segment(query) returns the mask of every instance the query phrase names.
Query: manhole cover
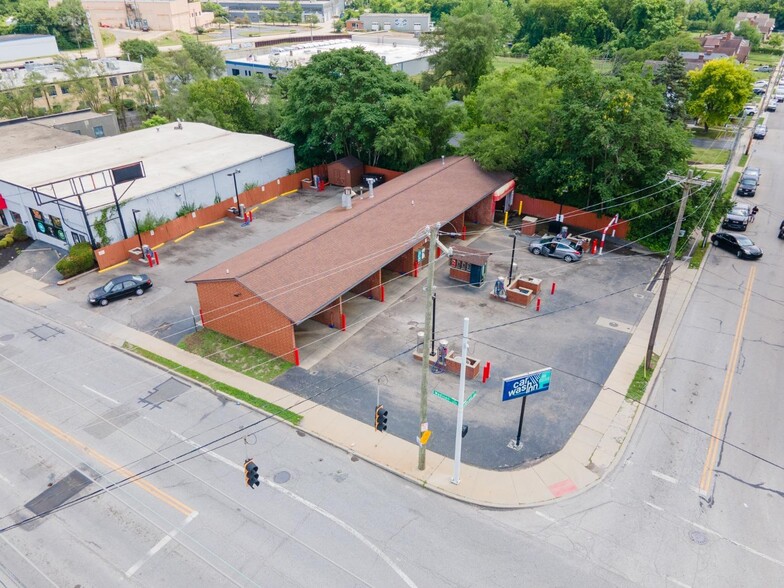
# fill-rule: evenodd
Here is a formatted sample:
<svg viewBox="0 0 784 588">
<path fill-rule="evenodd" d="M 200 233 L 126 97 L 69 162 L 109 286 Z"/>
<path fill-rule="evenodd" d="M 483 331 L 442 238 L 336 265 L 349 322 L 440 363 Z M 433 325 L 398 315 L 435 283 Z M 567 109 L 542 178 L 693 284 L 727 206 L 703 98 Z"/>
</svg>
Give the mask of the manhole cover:
<svg viewBox="0 0 784 588">
<path fill-rule="evenodd" d="M 12 334 L 8 334 L 0 336 L 0 341 L 9 341 L 14 338 L 14 335 Z"/>
<path fill-rule="evenodd" d="M 307 436 L 305 432 L 301 430 L 297 430 L 297 432 L 298 436 L 303 437 Z"/>
<path fill-rule="evenodd" d="M 632 295 L 636 298 L 642 299 L 645 297 L 641 294 L 639 293 L 635 293 Z"/>
<path fill-rule="evenodd" d="M 690 531 L 689 536 L 691 540 L 699 545 L 704 545 L 708 542 L 707 538 L 705 534 L 699 531 L 693 530 L 695 531 Z"/>
<path fill-rule="evenodd" d="M 319 371 L 317 370 L 312 370 L 308 373 L 312 376 L 314 376 L 318 375 Z"/>
<path fill-rule="evenodd" d="M 617 322 L 611 322 L 613 321 L 609 322 L 609 326 L 613 327 L 617 327 L 619 326 Z"/>
<path fill-rule="evenodd" d="M 274 474 L 273 481 L 279 484 L 284 484 L 290 480 L 290 473 L 286 471 L 281 471 Z"/>
<path fill-rule="evenodd" d="M 351 461 L 354 462 L 360 461 L 359 460 L 359 459 L 356 455 L 352 455 L 351 457 Z"/>
</svg>

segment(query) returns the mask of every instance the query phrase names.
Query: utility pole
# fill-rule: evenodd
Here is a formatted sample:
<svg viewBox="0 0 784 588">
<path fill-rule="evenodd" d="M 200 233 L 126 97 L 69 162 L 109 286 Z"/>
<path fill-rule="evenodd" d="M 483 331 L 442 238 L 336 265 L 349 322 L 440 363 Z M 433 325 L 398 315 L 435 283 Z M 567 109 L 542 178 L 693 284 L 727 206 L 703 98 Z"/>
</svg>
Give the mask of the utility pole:
<svg viewBox="0 0 784 588">
<path fill-rule="evenodd" d="M 463 416 L 465 400 L 465 377 L 468 348 L 469 322 L 469 317 L 464 317 L 461 351 L 461 361 L 460 376 L 458 394 L 458 404 L 456 428 L 455 439 L 455 452 L 453 470 L 453 476 L 451 480 L 452 484 L 459 484 L 460 480 L 460 473 L 462 441 Z"/>
<path fill-rule="evenodd" d="M 430 367 L 430 342 L 433 317 L 432 310 L 432 304 L 436 262 L 436 254 L 438 234 L 440 222 L 429 227 L 428 273 L 425 298 L 425 318 L 424 337 L 422 351 L 422 364 L 420 398 L 420 437 L 427 426 L 428 374 Z M 418 458 L 418 469 L 421 471 L 425 469 L 426 453 L 426 444 L 420 443 Z"/>
<path fill-rule="evenodd" d="M 713 182 L 693 178 L 693 172 L 690 168 L 687 177 L 667 173 L 667 179 L 682 183 L 683 191 L 678 214 L 671 239 L 668 255 L 665 262 L 664 274 L 658 300 L 646 354 L 645 363 L 647 369 L 652 369 L 652 355 L 665 299 L 673 261 L 675 256 L 678 239 L 687 202 L 693 185 L 706 186 Z"/>
</svg>

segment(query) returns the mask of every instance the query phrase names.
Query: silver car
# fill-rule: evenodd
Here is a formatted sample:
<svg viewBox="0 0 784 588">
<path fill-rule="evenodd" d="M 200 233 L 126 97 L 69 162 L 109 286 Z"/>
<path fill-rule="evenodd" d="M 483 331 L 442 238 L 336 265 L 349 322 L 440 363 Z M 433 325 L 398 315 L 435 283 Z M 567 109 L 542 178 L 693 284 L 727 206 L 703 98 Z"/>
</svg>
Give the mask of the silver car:
<svg viewBox="0 0 784 588">
<path fill-rule="evenodd" d="M 531 253 L 538 255 L 545 255 L 562 259 L 568 263 L 582 259 L 582 249 L 568 241 L 564 240 L 556 240 L 551 237 L 547 237 L 533 241 L 529 244 L 528 248 Z"/>
</svg>

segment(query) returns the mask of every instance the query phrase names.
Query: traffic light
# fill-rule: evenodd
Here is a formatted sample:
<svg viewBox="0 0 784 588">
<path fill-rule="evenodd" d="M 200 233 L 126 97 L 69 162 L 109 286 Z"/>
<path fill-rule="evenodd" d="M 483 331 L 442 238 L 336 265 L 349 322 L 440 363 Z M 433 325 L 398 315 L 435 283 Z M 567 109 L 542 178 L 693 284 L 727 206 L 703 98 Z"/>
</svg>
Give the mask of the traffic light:
<svg viewBox="0 0 784 588">
<path fill-rule="evenodd" d="M 248 485 L 252 489 L 256 486 L 260 485 L 258 470 L 258 466 L 250 459 L 247 459 L 244 464 L 245 470 L 246 485 Z"/>
<path fill-rule="evenodd" d="M 375 412 L 375 429 L 383 433 L 387 428 L 387 419 L 388 411 L 382 407 L 384 405 L 377 405 Z"/>
</svg>

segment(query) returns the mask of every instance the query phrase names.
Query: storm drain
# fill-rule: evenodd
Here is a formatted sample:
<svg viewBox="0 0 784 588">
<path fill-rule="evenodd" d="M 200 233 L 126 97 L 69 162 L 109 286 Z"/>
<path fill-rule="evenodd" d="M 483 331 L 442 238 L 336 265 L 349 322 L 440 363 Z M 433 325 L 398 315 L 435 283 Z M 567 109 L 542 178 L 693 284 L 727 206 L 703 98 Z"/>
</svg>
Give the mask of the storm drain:
<svg viewBox="0 0 784 588">
<path fill-rule="evenodd" d="M 45 341 L 51 338 L 64 333 L 64 331 L 51 326 L 47 324 L 45 324 L 29 329 L 28 332 L 40 341 Z"/>
<path fill-rule="evenodd" d="M 634 326 L 630 324 L 625 323 L 615 320 L 603 317 L 599 317 L 596 323 L 599 326 L 627 333 L 633 333 Z"/>
<path fill-rule="evenodd" d="M 36 515 L 42 515 L 62 505 L 87 487 L 92 484 L 92 480 L 77 470 L 75 470 L 59 481 L 27 503 L 26 502 L 25 507 Z"/>
<path fill-rule="evenodd" d="M 161 404 L 172 401 L 190 388 L 190 386 L 174 378 L 170 378 L 156 387 L 145 397 L 138 399 L 142 403 L 148 405 L 152 408 L 161 408 Z"/>
</svg>

